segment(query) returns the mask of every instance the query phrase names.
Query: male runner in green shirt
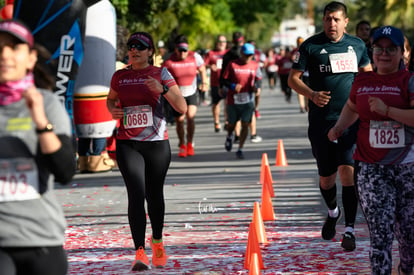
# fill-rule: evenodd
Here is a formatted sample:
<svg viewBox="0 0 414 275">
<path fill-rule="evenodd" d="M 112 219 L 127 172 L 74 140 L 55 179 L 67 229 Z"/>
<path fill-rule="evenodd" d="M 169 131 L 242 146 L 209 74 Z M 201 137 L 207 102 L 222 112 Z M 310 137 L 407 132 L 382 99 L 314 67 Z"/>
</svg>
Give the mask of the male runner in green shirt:
<svg viewBox="0 0 414 275">
<path fill-rule="evenodd" d="M 353 177 L 353 153 L 355 148 L 356 134 L 359 125 L 355 124 L 340 138 L 332 143 L 327 137 L 328 130 L 334 125 L 342 109 L 348 98 L 355 75 L 358 71 L 367 71 L 372 70 L 365 45 L 361 39 L 347 34 L 345 30 L 349 20 L 346 7 L 343 3 L 334 1 L 326 5 L 324 9 L 323 23 L 324 31 L 313 36 L 303 42 L 295 56 L 293 66 L 289 76 L 289 86 L 297 92 L 309 98 L 309 123 L 308 134 L 313 154 L 316 159 L 320 178 L 320 188 L 322 196 L 328 208 L 328 216 L 322 229 L 322 238 L 326 240 L 334 239 L 336 232 L 336 224 L 341 215 L 341 211 L 337 204 L 336 176 L 338 172 L 342 187 L 342 198 L 345 215 L 345 231 L 341 245 L 345 250 L 350 251 L 355 249 L 354 225 L 358 206 Z M 301 77 L 305 70 L 309 70 L 309 87 L 302 81 Z"/>
</svg>

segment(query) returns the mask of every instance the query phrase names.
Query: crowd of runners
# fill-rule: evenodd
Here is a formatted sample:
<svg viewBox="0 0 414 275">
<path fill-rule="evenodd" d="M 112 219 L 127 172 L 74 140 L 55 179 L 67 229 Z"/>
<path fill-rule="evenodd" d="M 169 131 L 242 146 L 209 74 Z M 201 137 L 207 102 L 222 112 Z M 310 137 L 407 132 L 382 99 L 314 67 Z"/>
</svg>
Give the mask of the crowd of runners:
<svg viewBox="0 0 414 275">
<path fill-rule="evenodd" d="M 328 240 L 335 238 L 337 222 L 343 214 L 345 221 L 341 243 L 344 253 L 357 249 L 357 236 L 354 230 L 358 204 L 366 218 L 371 239 L 370 258 L 372 274 L 391 274 L 393 265 L 391 256 L 394 237 L 398 241 L 400 256 L 398 274 L 414 274 L 414 75 L 411 71 L 411 48 L 402 30 L 391 26 L 371 27 L 369 21 L 359 21 L 354 35 L 347 28 L 349 21 L 346 6 L 341 2 L 332 1 L 323 9 L 323 31 L 307 38 L 298 37 L 297 45 L 287 45 L 262 51 L 240 32 L 234 32 L 230 44 L 224 34 L 217 35 L 214 49 L 201 53 L 191 50 L 191 41 L 182 33 L 174 39 L 172 52 L 160 52 L 165 46 L 162 41 L 155 44 L 150 33 L 138 32 L 129 35 L 124 47 L 127 53 L 125 63 L 113 74 L 106 105 L 114 120 L 120 121 L 114 135 L 116 151 L 115 158 L 128 192 L 128 218 L 136 252 L 132 270 L 137 271 L 150 269 L 150 263 L 146 250 L 146 234 L 147 212 L 151 224 L 152 236 L 149 241 L 152 252 L 152 266 L 164 267 L 168 261 L 163 241 L 163 231 L 165 211 L 164 185 L 171 159 L 171 152 L 167 129 L 168 123 L 174 124 L 179 143 L 178 157 L 191 159 L 197 152 L 197 107 L 211 105 L 212 134 L 226 131 L 222 150 L 230 152 L 237 145 L 235 158 L 244 159 L 243 149 L 248 139 L 253 143 L 261 142 L 256 123 L 260 116 L 260 96 L 264 78 L 271 89 L 276 89 L 278 81 L 288 105 L 294 93 L 299 99 L 299 111 L 309 116 L 308 136 L 317 165 L 320 193 L 327 207 L 327 216 L 321 231 L 321 238 Z M 53 104 L 57 99 L 46 92 L 49 87 L 40 85 L 40 77 L 35 68 L 37 53 L 31 33 L 23 24 L 13 21 L 0 22 L 0 90 L 1 134 L 2 150 L 0 175 L 6 184 L 17 188 L 2 189 L 0 196 L 0 222 L 3 226 L 0 231 L 0 274 L 66 274 L 67 260 L 63 249 L 64 229 L 63 214 L 52 193 L 54 179 L 64 183 L 70 181 L 74 173 L 69 121 L 59 104 Z M 337 202 L 337 178 L 342 189 L 342 208 Z M 51 232 L 47 237 L 41 232 Z"/>
</svg>

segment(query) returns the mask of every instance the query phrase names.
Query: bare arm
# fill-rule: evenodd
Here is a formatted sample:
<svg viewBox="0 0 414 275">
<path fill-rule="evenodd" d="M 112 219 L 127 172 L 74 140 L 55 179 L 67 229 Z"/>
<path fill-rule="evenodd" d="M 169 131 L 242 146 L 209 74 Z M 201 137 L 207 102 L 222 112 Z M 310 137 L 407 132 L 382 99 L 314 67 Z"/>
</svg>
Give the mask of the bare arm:
<svg viewBox="0 0 414 275">
<path fill-rule="evenodd" d="M 384 116 L 386 116 L 394 120 L 402 123 L 408 126 L 413 127 L 414 127 L 414 109 L 402 109 L 394 107 L 388 106 L 380 99 L 376 97 L 370 97 L 368 101 L 370 106 L 370 110 Z M 414 107 L 414 101 L 413 99 L 410 103 L 410 107 Z"/>
<path fill-rule="evenodd" d="M 335 125 L 332 127 L 328 133 L 328 138 L 332 141 L 336 140 L 337 138 L 341 136 L 344 131 L 345 130 L 349 127 L 358 119 L 359 115 L 356 110 L 356 105 L 353 103 L 348 99 L 342 110 L 339 118 Z"/>
<path fill-rule="evenodd" d="M 23 95 L 32 117 L 32 119 L 35 124 L 37 129 L 44 129 L 49 122 L 47 118 L 45 113 L 42 94 L 32 85 Z M 41 151 L 44 154 L 51 154 L 58 151 L 61 148 L 62 144 L 60 140 L 56 134 L 52 130 L 38 135 L 39 142 Z"/>
<path fill-rule="evenodd" d="M 113 119 L 120 119 L 122 118 L 124 113 L 122 108 L 119 108 L 119 103 L 118 94 L 114 89 L 110 88 L 110 90 L 107 96 L 107 108 L 108 110 L 111 114 Z"/>
<path fill-rule="evenodd" d="M 169 90 L 164 96 L 174 109 L 178 112 L 182 114 L 186 113 L 187 111 L 187 104 L 178 86 L 179 85 L 175 85 L 171 87 L 170 86 Z"/>
<path fill-rule="evenodd" d="M 331 97 L 330 95 L 330 91 L 314 91 L 309 87 L 302 81 L 301 77 L 303 74 L 303 72 L 295 69 L 291 69 L 288 79 L 288 85 L 294 90 L 298 93 L 308 98 L 316 105 L 319 107 L 322 107 L 329 103 Z"/>
<path fill-rule="evenodd" d="M 311 99 L 314 91 L 307 86 L 302 80 L 301 78 L 303 74 L 303 72 L 295 69 L 291 69 L 289 75 L 288 79 L 288 83 L 289 87 L 290 87 L 298 93 L 310 99 Z"/>
<path fill-rule="evenodd" d="M 206 69 L 206 68 L 204 65 L 198 68 L 198 72 L 200 73 L 202 83 L 201 87 L 203 87 L 200 89 L 204 92 L 206 92 L 208 89 L 208 79 Z"/>
<path fill-rule="evenodd" d="M 360 67 L 358 70 L 360 71 L 358 72 L 365 72 L 372 71 L 372 66 L 373 65 L 369 64 L 368 65 L 364 67 Z"/>
<path fill-rule="evenodd" d="M 169 86 L 168 92 L 167 92 L 163 95 L 164 97 L 171 105 L 177 112 L 182 113 L 182 114 L 187 112 L 187 105 L 185 100 L 178 86 L 179 85 L 174 85 L 170 87 Z M 160 94 L 164 92 L 164 90 L 163 86 L 159 81 L 154 78 L 148 75 L 148 79 L 144 82 L 150 90 L 155 93 Z"/>
</svg>

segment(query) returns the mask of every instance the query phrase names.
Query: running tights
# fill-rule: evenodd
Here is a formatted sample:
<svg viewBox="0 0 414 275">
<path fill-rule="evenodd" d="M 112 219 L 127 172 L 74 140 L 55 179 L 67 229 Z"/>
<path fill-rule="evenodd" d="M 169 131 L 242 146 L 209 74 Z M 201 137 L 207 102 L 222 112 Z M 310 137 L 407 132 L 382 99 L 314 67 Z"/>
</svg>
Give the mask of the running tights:
<svg viewBox="0 0 414 275">
<path fill-rule="evenodd" d="M 67 273 L 68 264 L 66 254 L 62 246 L 55 247 L 24 247 L 0 248 L 0 274 L 3 275 L 63 275 Z"/>
<path fill-rule="evenodd" d="M 362 211 L 366 218 L 369 229 L 371 242 L 370 255 L 372 274 L 380 275 L 392 273 L 392 247 L 394 234 L 399 244 L 400 262 L 401 270 L 408 274 L 413 270 L 414 262 L 414 163 L 408 164 L 390 165 L 388 166 L 376 164 L 371 164 L 360 162 L 356 168 L 357 186 Z"/>
<path fill-rule="evenodd" d="M 145 248 L 145 234 L 147 221 L 145 207 L 145 201 L 147 202 L 148 212 L 152 229 L 152 235 L 154 239 L 161 239 L 163 229 L 165 210 L 165 206 L 163 190 L 165 177 L 168 170 L 171 159 L 170 145 L 168 140 L 147 142 L 127 140 L 129 141 L 117 140 L 116 149 L 116 156 L 119 168 L 124 180 L 127 189 L 128 199 L 128 217 L 135 249 L 141 247 Z"/>
</svg>

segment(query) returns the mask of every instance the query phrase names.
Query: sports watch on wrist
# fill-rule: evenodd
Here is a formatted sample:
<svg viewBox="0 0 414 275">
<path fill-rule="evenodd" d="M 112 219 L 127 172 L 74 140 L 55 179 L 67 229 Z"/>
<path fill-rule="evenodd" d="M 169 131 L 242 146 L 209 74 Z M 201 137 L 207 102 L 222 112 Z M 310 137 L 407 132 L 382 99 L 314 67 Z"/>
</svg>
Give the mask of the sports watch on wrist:
<svg viewBox="0 0 414 275">
<path fill-rule="evenodd" d="M 47 123 L 45 127 L 42 129 L 37 129 L 36 127 L 36 134 L 41 134 L 47 132 L 52 132 L 54 129 L 53 125 L 51 123 Z"/>
<path fill-rule="evenodd" d="M 163 85 L 163 93 L 162 91 L 161 95 L 165 95 L 169 90 L 169 87 L 167 85 Z"/>
</svg>

